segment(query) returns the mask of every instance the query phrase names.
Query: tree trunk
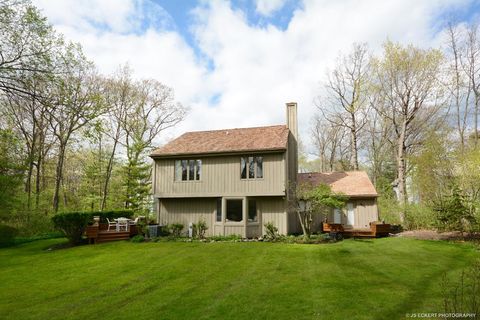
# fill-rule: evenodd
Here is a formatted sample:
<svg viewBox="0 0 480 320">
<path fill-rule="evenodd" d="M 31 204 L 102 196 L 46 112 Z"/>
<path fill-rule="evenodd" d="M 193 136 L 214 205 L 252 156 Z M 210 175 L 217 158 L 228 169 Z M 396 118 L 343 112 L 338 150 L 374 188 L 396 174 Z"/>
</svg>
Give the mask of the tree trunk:
<svg viewBox="0 0 480 320">
<path fill-rule="evenodd" d="M 108 188 L 111 175 L 112 172 L 114 159 L 119 138 L 119 133 L 118 135 L 119 130 L 117 128 L 117 133 L 115 141 L 114 139 L 114 144 L 110 156 L 107 167 L 106 172 L 105 180 L 103 188 L 103 195 L 101 205 L 101 211 L 103 211 L 104 210 L 106 206 L 106 202 L 108 194 Z"/>
<path fill-rule="evenodd" d="M 307 233 L 304 220 L 303 219 L 302 214 L 298 210 L 296 211 L 302 228 L 303 235 L 306 236 Z"/>
<path fill-rule="evenodd" d="M 351 164 L 353 168 L 353 170 L 357 171 L 359 170 L 358 159 L 358 155 L 357 138 L 356 134 L 355 129 L 351 129 L 351 140 L 352 138 L 351 147 L 352 156 L 351 159 Z"/>
<path fill-rule="evenodd" d="M 63 170 L 66 147 L 64 143 L 60 141 L 59 152 L 56 168 L 55 186 L 53 200 L 53 208 L 55 213 L 58 212 L 59 206 L 59 194 L 62 181 L 63 177 Z"/>
<path fill-rule="evenodd" d="M 403 223 L 405 219 L 405 206 L 407 202 L 406 185 L 406 161 L 405 157 L 406 153 L 405 141 L 406 133 L 406 123 L 404 120 L 401 130 L 400 134 L 398 138 L 397 159 L 397 168 L 398 190 L 398 201 L 403 207 L 402 211 L 400 215 L 400 221 Z"/>
</svg>

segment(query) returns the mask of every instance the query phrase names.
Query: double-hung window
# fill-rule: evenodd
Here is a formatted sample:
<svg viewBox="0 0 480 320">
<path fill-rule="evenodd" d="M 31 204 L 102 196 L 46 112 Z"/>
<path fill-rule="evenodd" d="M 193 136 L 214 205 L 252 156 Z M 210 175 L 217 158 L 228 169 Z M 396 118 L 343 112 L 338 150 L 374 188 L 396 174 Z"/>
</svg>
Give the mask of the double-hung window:
<svg viewBox="0 0 480 320">
<path fill-rule="evenodd" d="M 240 161 L 241 167 L 241 179 L 259 179 L 263 178 L 263 157 L 259 156 L 244 156 L 246 157 L 241 157 Z"/>
<path fill-rule="evenodd" d="M 175 160 L 175 181 L 197 181 L 201 180 L 202 168 L 202 160 Z"/>
</svg>

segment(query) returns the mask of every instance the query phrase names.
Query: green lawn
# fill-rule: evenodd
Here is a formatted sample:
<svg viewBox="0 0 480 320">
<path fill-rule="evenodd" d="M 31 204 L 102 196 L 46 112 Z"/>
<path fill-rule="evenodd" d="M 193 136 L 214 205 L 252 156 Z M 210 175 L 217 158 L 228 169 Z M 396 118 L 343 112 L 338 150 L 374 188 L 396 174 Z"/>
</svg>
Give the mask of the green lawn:
<svg viewBox="0 0 480 320">
<path fill-rule="evenodd" d="M 480 255 L 472 245 L 393 238 L 370 240 L 347 240 L 335 244 L 311 245 L 261 243 L 140 243 L 120 242 L 50 251 L 43 249 L 65 240 L 59 239 L 38 241 L 0 250 L 0 318 L 5 319 L 273 319 L 403 319 L 406 312 L 443 312 L 440 288 L 443 273 L 447 270 L 449 277 L 454 277 Z"/>
</svg>

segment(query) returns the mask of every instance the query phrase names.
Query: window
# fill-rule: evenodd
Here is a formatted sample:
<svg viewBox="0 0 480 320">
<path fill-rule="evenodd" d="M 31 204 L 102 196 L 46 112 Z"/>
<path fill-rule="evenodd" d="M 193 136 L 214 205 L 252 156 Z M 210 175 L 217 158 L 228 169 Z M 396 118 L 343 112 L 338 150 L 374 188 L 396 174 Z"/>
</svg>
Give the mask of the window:
<svg viewBox="0 0 480 320">
<path fill-rule="evenodd" d="M 201 172 L 202 160 L 175 160 L 175 181 L 192 181 L 197 180 L 197 181 L 201 179 Z"/>
<path fill-rule="evenodd" d="M 258 179 L 263 178 L 263 157 L 259 156 L 250 156 L 248 157 L 241 157 L 241 179 Z"/>
<path fill-rule="evenodd" d="M 256 201 L 252 199 L 249 199 L 248 202 L 248 222 L 257 222 L 257 212 Z"/>
<path fill-rule="evenodd" d="M 216 222 L 221 222 L 222 220 L 222 198 L 218 198 L 216 204 Z"/>
<path fill-rule="evenodd" d="M 241 222 L 243 219 L 243 200 L 239 199 L 229 199 L 231 200 L 226 200 L 226 221 L 229 222 Z"/>
</svg>

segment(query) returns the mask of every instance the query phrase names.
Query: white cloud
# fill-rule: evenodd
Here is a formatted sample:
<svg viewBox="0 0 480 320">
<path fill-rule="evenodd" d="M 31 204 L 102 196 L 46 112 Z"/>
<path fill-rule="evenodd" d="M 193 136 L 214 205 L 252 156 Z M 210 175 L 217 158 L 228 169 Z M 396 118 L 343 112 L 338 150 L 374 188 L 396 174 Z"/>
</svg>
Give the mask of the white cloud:
<svg viewBox="0 0 480 320">
<path fill-rule="evenodd" d="M 180 101 L 191 107 L 191 113 L 185 121 L 168 133 L 168 138 L 186 131 L 276 124 L 285 122 L 285 103 L 291 101 L 299 102 L 299 121 L 301 138 L 307 142 L 310 120 L 315 112 L 313 100 L 321 89 L 321 82 L 340 51 L 347 52 L 353 42 L 368 42 L 373 50 L 378 50 L 387 37 L 391 40 L 423 46 L 438 45 L 438 32 L 432 28 L 437 13 L 448 8 L 464 5 L 466 1 L 444 0 L 393 0 L 389 1 L 363 0 L 327 1 L 305 0 L 301 9 L 296 10 L 286 30 L 281 30 L 274 26 L 259 27 L 248 22 L 244 12 L 232 8 L 227 2 L 208 2 L 200 5 L 194 13 L 195 23 L 190 27 L 195 36 L 194 41 L 205 57 L 199 58 L 181 35 L 173 28 L 165 28 L 172 20 L 159 6 L 156 10 L 160 15 L 149 19 L 159 19 L 160 23 L 154 23 L 144 32 L 130 32 L 139 28 L 140 22 L 150 10 L 144 10 L 147 0 L 88 0 L 84 1 L 64 0 L 36 0 L 36 4 L 42 8 L 52 23 L 69 38 L 82 44 L 88 56 L 96 62 L 102 72 L 111 72 L 120 64 L 129 62 L 137 76 L 154 78 L 174 88 Z M 201 59 L 206 59 L 213 67 L 207 68 L 208 62 Z M 108 26 L 102 29 L 99 25 Z"/>
<path fill-rule="evenodd" d="M 286 1 L 287 0 L 257 0 L 256 7 L 256 11 L 261 14 L 265 16 L 269 16 L 280 9 L 285 5 Z"/>
</svg>

